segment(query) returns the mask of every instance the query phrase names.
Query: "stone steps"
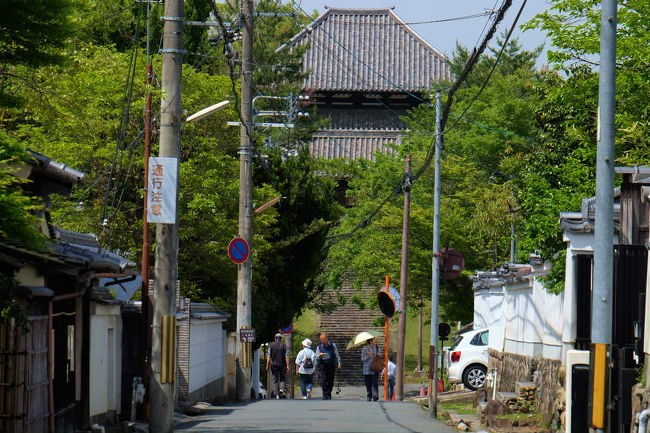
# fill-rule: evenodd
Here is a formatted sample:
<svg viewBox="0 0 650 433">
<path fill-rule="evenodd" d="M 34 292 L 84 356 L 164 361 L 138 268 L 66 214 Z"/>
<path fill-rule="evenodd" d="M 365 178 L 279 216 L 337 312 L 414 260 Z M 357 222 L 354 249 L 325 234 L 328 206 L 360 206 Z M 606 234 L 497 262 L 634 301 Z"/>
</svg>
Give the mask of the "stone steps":
<svg viewBox="0 0 650 433">
<path fill-rule="evenodd" d="M 383 317 L 378 309 L 372 308 L 360 309 L 358 305 L 352 302 L 353 297 L 361 297 L 364 301 L 376 295 L 377 288 L 367 288 L 360 290 L 353 289 L 349 281 L 345 281 L 340 291 L 336 293 L 330 292 L 323 294 L 322 300 L 326 302 L 338 302 L 338 297 L 343 297 L 346 301 L 345 305 L 339 305 L 332 313 L 322 314 L 320 328 L 328 334 L 330 340 L 335 342 L 339 350 L 343 368 L 337 375 L 336 382 L 342 384 L 359 385 L 364 383 L 361 356 L 362 347 L 345 350 L 346 346 L 353 337 L 360 332 L 371 329 L 379 332 L 381 336 L 377 339 L 383 351 L 383 328 L 372 327 L 373 321 L 378 317 Z"/>
</svg>

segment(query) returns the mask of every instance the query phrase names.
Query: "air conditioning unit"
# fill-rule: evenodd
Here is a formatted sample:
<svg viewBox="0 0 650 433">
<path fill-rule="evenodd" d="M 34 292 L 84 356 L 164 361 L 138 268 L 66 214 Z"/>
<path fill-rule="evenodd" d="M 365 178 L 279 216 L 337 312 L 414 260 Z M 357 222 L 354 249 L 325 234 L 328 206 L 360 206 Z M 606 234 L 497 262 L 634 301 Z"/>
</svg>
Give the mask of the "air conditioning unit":
<svg viewBox="0 0 650 433">
<path fill-rule="evenodd" d="M 565 356 L 566 375 L 565 379 L 566 403 L 566 433 L 588 433 L 589 429 L 589 418 L 588 414 L 589 396 L 589 361 L 590 351 L 568 350 Z"/>
</svg>

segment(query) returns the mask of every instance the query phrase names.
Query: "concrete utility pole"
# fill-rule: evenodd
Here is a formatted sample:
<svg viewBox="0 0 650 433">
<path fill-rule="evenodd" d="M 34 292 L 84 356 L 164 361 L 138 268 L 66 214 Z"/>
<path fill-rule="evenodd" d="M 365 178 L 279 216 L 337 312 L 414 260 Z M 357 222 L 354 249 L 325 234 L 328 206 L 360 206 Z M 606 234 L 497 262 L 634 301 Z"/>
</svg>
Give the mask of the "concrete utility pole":
<svg viewBox="0 0 650 433">
<path fill-rule="evenodd" d="M 178 270 L 178 228 L 177 221 L 172 224 L 158 223 L 156 228 L 155 287 L 155 298 L 152 333 L 152 353 L 150 391 L 151 407 L 150 432 L 165 433 L 173 431 L 174 396 L 173 376 L 175 359 L 173 349 L 163 353 L 163 348 L 175 345 L 176 289 Z M 162 94 L 160 124 L 160 143 L 159 156 L 178 159 L 180 155 L 181 133 L 180 129 L 183 46 L 183 28 L 184 6 L 182 0 L 167 0 L 165 4 L 162 75 Z"/>
<path fill-rule="evenodd" d="M 252 251 L 252 155 L 253 149 L 252 136 L 254 127 L 253 120 L 253 42 L 254 8 L 253 0 L 242 0 L 242 13 L 241 17 L 242 37 L 242 71 L 241 94 L 241 115 L 242 119 L 240 145 L 240 184 L 239 207 L 239 236 L 246 240 Z M 237 290 L 237 316 L 236 320 L 237 332 L 244 327 L 251 327 L 252 257 L 239 266 Z M 245 354 L 244 343 L 238 341 L 236 355 L 239 365 L 237 373 L 237 394 L 239 400 L 250 400 L 250 386 L 251 380 L 250 361 L 244 359 Z"/>
<path fill-rule="evenodd" d="M 403 393 L 405 362 L 405 344 L 406 326 L 408 263 L 408 255 L 410 224 L 410 200 L 411 178 L 411 154 L 406 155 L 406 170 L 404 184 L 404 205 L 402 239 L 401 262 L 400 287 L 400 306 L 398 328 L 399 326 L 396 369 L 395 400 L 403 400 Z"/>
<path fill-rule="evenodd" d="M 440 164 L 443 139 L 441 127 L 442 112 L 441 91 L 437 89 L 436 94 L 436 131 L 435 152 L 434 197 L 433 224 L 432 284 L 431 297 L 431 323 L 429 361 L 429 399 L 428 403 L 429 407 L 428 412 L 431 417 L 437 418 L 437 352 L 439 312 L 439 298 L 440 264 L 439 260 L 440 250 L 440 197 L 441 193 L 440 176 Z"/>
<path fill-rule="evenodd" d="M 591 355 L 591 377 L 592 401 L 591 428 L 598 432 L 612 431 L 608 421 L 610 396 L 608 381 L 612 338 L 613 292 L 613 208 L 615 117 L 616 43 L 617 13 L 617 0 L 602 0 L 599 90 L 599 102 L 597 138 L 596 215 L 594 242 L 594 265 L 591 338 L 592 342 Z"/>
</svg>

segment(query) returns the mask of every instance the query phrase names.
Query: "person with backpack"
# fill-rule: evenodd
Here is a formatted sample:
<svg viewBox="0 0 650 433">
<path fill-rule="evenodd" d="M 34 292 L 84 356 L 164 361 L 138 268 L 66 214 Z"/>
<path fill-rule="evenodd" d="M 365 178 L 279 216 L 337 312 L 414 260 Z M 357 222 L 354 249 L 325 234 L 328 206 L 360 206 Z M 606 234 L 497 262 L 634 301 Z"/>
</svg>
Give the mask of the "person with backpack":
<svg viewBox="0 0 650 433">
<path fill-rule="evenodd" d="M 321 343 L 317 346 L 316 357 L 320 368 L 321 384 L 323 395 L 323 400 L 327 400 L 331 399 L 331 395 L 334 384 L 334 378 L 336 371 L 336 369 L 341 370 L 341 359 L 336 344 L 333 342 L 329 342 L 327 334 L 323 331 L 320 335 L 320 339 Z"/>
<path fill-rule="evenodd" d="M 289 371 L 289 359 L 287 347 L 282 341 L 282 334 L 276 332 L 275 337 L 275 342 L 270 347 L 266 362 L 266 371 L 268 372 L 270 366 L 273 379 L 273 390 L 277 399 L 286 398 L 285 381 L 286 383 L 286 375 Z"/>
<path fill-rule="evenodd" d="M 296 373 L 300 375 L 300 380 L 302 399 L 311 399 L 311 392 L 313 384 L 313 374 L 315 369 L 316 353 L 311 349 L 312 341 L 307 337 L 302 343 L 303 349 L 297 354 L 295 362 L 296 364 Z"/>
</svg>

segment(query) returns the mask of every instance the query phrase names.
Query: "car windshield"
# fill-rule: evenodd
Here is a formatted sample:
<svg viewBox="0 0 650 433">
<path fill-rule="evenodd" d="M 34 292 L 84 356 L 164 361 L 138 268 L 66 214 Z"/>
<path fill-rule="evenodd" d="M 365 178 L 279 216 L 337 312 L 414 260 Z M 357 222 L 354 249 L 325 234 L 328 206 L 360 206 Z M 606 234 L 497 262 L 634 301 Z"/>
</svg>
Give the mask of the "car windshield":
<svg viewBox="0 0 650 433">
<path fill-rule="evenodd" d="M 449 350 L 452 350 L 459 345 L 463 338 L 461 335 L 459 335 L 455 337 L 450 347 L 449 346 Z"/>
</svg>

